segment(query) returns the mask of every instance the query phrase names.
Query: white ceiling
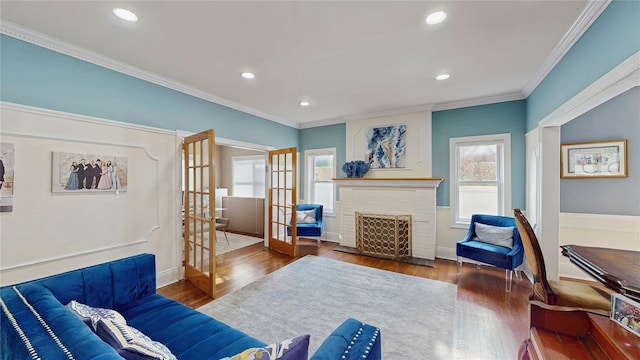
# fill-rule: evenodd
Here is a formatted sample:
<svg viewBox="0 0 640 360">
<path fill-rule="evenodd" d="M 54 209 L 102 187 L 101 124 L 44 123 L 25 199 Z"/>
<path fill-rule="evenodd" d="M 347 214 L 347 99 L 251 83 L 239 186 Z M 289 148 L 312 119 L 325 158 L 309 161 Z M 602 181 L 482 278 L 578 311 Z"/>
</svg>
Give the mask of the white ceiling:
<svg viewBox="0 0 640 360">
<path fill-rule="evenodd" d="M 16 29 L 48 40 L 76 55 L 146 79 L 275 121 L 301 128 L 366 117 L 434 108 L 441 109 L 472 104 L 525 98 L 607 4 L 585 0 L 557 1 L 198 1 L 4 1 L 0 2 L 3 33 L 11 35 Z M 138 14 L 139 22 L 127 23 L 115 17 L 111 9 L 117 6 L 129 9 Z M 447 11 L 446 22 L 433 26 L 425 25 L 424 17 L 434 10 Z M 442 71 L 452 74 L 449 80 L 437 81 L 433 78 Z M 239 76 L 242 71 L 253 71 L 257 77 L 250 81 Z M 299 107 L 300 99 L 309 99 L 311 106 Z"/>
</svg>

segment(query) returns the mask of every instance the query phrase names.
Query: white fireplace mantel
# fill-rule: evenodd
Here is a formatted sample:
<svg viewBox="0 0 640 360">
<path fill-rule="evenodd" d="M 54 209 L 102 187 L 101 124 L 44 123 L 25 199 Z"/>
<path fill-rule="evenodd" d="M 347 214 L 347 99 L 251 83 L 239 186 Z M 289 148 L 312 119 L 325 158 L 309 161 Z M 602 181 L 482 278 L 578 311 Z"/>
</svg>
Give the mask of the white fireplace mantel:
<svg viewBox="0 0 640 360">
<path fill-rule="evenodd" d="M 436 189 L 443 180 L 442 178 L 337 178 L 333 181 L 339 186 L 339 211 L 340 245 L 356 248 L 355 225 L 355 217 L 357 212 L 364 213 L 386 215 L 411 215 L 412 221 L 412 257 L 434 260 L 436 251 Z"/>
<path fill-rule="evenodd" d="M 437 188 L 444 179 L 442 178 L 334 178 L 333 181 L 337 184 L 341 186 L 364 187 L 382 187 L 405 188 Z"/>
</svg>

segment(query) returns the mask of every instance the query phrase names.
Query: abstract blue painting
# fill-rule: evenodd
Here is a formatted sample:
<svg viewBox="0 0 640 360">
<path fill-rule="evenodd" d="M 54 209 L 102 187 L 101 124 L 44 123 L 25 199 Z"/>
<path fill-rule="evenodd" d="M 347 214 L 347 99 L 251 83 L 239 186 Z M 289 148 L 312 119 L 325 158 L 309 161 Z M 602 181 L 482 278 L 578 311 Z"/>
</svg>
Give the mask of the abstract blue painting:
<svg viewBox="0 0 640 360">
<path fill-rule="evenodd" d="M 370 128 L 366 133 L 366 138 L 368 146 L 368 161 L 370 169 L 399 168 L 404 168 L 406 165 L 406 125 L 395 125 L 393 126 Z"/>
</svg>

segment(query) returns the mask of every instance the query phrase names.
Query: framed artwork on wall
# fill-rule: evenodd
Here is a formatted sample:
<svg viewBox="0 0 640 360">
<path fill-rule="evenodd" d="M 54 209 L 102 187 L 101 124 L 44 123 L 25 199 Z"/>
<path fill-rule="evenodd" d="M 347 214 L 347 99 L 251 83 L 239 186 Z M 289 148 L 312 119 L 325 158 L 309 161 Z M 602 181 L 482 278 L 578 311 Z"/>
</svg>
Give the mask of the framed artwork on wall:
<svg viewBox="0 0 640 360">
<path fill-rule="evenodd" d="M 0 212 L 12 212 L 13 210 L 14 177 L 15 151 L 14 144 L 0 143 Z"/>
<path fill-rule="evenodd" d="M 367 153 L 369 168 L 374 169 L 406 168 L 406 144 L 407 140 L 406 131 L 406 125 L 391 125 L 380 127 L 370 128 L 366 133 Z"/>
<path fill-rule="evenodd" d="M 127 190 L 128 161 L 126 157 L 121 157 L 110 155 L 100 155 L 80 153 L 52 152 L 52 187 L 51 191 L 55 193 L 79 193 L 112 192 L 119 193 Z"/>
<path fill-rule="evenodd" d="M 590 142 L 585 142 L 561 145 L 561 178 L 605 178 L 628 177 L 627 152 L 627 139 L 621 140 L 614 140 Z"/>
</svg>

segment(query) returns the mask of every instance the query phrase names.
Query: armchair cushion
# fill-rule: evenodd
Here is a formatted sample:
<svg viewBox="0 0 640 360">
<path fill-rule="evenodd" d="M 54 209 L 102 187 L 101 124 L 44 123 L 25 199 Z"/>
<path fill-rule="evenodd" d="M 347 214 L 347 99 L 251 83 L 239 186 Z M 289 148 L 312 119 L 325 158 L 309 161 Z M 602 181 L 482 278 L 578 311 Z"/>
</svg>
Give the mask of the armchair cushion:
<svg viewBox="0 0 640 360">
<path fill-rule="evenodd" d="M 317 222 L 316 217 L 316 212 L 315 208 L 310 210 L 300 210 L 296 211 L 296 218 L 297 224 L 314 224 Z"/>
<path fill-rule="evenodd" d="M 505 247 L 510 249 L 513 248 L 513 236 L 515 227 L 506 227 L 489 225 L 477 222 L 475 224 L 475 230 L 477 237 L 473 240 L 477 239 L 479 241 L 500 246 Z"/>
</svg>

